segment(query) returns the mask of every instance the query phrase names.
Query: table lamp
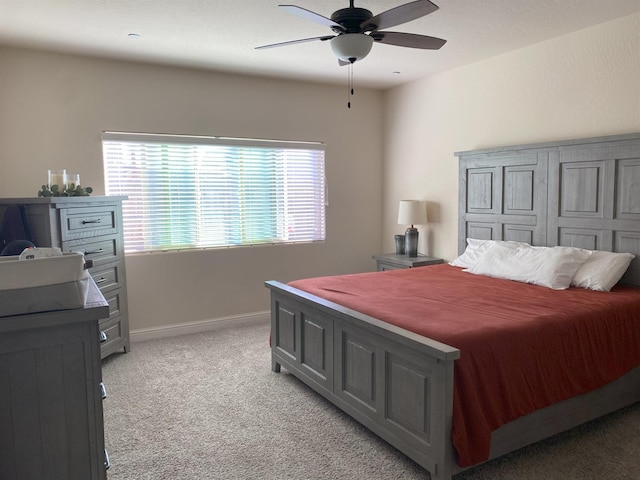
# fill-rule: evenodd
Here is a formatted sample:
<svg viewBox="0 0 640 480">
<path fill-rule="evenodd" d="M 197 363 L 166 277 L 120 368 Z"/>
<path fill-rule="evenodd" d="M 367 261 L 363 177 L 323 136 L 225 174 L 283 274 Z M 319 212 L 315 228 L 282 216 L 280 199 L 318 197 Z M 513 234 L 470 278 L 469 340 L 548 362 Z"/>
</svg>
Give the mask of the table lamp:
<svg viewBox="0 0 640 480">
<path fill-rule="evenodd" d="M 399 205 L 398 224 L 411 225 L 405 232 L 405 255 L 408 257 L 417 257 L 418 253 L 418 231 L 413 225 L 423 225 L 427 224 L 427 217 L 426 202 L 417 200 L 401 200 Z"/>
</svg>

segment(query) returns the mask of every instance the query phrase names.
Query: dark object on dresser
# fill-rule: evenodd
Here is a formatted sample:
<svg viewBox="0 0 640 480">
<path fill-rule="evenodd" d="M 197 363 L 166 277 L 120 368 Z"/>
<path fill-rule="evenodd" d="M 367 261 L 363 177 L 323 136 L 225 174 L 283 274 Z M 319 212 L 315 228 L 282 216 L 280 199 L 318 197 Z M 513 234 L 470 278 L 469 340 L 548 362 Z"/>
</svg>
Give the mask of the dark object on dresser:
<svg viewBox="0 0 640 480">
<path fill-rule="evenodd" d="M 0 252 L 0 256 L 17 256 L 21 254 L 25 249 L 30 248 L 34 248 L 35 246 L 33 243 L 27 240 L 11 240 Z"/>
<path fill-rule="evenodd" d="M 2 218 L 2 223 L 0 227 L 0 251 L 3 251 L 2 255 L 15 255 L 4 253 L 4 249 L 10 244 L 15 241 L 25 241 L 32 242 L 32 238 L 25 215 L 24 208 L 20 205 L 8 205 L 0 218 Z"/>
<path fill-rule="evenodd" d="M 398 255 L 405 255 L 405 236 L 403 235 L 398 235 L 400 234 L 394 236 L 395 244 L 395 254 Z"/>
</svg>

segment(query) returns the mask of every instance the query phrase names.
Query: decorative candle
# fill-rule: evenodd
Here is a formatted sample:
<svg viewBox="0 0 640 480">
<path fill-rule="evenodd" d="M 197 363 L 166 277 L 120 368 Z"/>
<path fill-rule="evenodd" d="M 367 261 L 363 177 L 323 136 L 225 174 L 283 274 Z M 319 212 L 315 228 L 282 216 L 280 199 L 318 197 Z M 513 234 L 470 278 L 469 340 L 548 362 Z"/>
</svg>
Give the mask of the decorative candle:
<svg viewBox="0 0 640 480">
<path fill-rule="evenodd" d="M 80 185 L 80 175 L 78 174 L 67 174 L 66 179 L 66 188 L 69 189 L 74 189 Z"/>
<path fill-rule="evenodd" d="M 66 170 L 48 170 L 48 184 L 50 189 L 53 185 L 57 185 L 61 191 L 65 187 L 66 183 Z"/>
</svg>

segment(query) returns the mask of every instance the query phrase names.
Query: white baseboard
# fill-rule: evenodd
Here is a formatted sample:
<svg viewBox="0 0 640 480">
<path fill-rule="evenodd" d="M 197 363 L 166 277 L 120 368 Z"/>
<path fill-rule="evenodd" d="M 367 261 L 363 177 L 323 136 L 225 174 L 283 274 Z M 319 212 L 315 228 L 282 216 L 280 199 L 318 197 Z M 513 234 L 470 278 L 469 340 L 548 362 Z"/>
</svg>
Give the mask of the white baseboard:
<svg viewBox="0 0 640 480">
<path fill-rule="evenodd" d="M 240 315 L 223 317 L 194 322 L 181 323 L 135 330 L 130 330 L 130 341 L 135 342 L 198 333 L 235 326 L 251 324 L 268 323 L 270 320 L 270 311 L 266 311 Z"/>
</svg>

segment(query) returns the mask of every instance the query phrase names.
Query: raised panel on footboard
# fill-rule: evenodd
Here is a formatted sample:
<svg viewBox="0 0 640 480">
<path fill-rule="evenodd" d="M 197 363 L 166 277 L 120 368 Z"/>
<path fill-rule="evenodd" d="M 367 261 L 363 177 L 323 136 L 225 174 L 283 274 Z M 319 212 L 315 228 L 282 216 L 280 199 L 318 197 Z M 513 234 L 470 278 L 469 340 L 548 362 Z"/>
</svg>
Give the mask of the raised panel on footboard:
<svg viewBox="0 0 640 480">
<path fill-rule="evenodd" d="M 320 317 L 307 314 L 301 312 L 301 341 L 300 362 L 302 367 L 308 375 L 324 386 L 329 389 L 333 389 L 333 366 L 332 333 L 333 325 L 332 321 Z"/>
<path fill-rule="evenodd" d="M 295 310 L 289 308 L 285 308 L 280 302 L 275 302 L 275 307 L 272 313 L 275 317 L 274 321 L 275 325 L 275 329 L 272 333 L 272 340 L 275 344 L 276 349 L 281 353 L 293 360 L 297 360 L 297 344 L 296 325 L 297 323 Z"/>
<path fill-rule="evenodd" d="M 387 354 L 386 367 L 386 418 L 398 428 L 403 430 L 426 442 L 430 442 L 430 417 L 425 413 L 430 411 L 429 399 L 430 395 L 431 378 L 430 371 L 426 370 L 424 365 L 420 366 L 407 361 L 407 360 L 392 354 Z"/>
<path fill-rule="evenodd" d="M 344 331 L 340 331 L 341 339 L 337 362 L 338 370 L 338 383 L 336 389 L 337 394 L 350 403 L 356 402 L 374 411 L 378 411 L 377 390 L 377 378 L 378 370 L 377 365 L 379 353 L 372 344 L 364 340 L 359 336 L 353 335 Z"/>
</svg>

